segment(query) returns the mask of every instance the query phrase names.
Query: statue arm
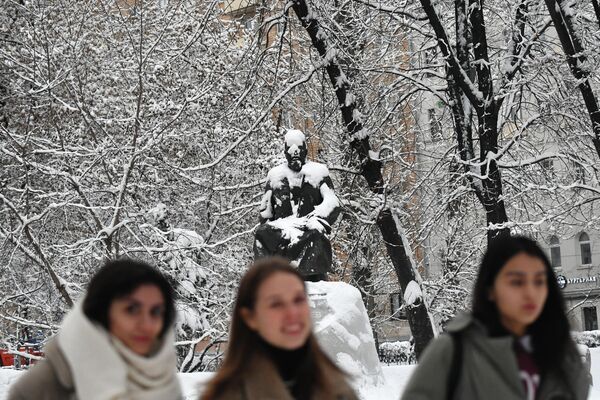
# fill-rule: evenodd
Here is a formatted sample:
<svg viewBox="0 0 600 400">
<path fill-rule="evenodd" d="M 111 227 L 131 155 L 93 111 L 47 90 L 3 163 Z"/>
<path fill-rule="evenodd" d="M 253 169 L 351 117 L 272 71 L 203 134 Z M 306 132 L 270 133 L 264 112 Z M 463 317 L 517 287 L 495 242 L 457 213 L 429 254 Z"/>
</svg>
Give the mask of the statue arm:
<svg viewBox="0 0 600 400">
<path fill-rule="evenodd" d="M 330 178 L 326 177 L 319 188 L 323 201 L 314 208 L 313 215 L 326 220 L 331 225 L 335 222 L 340 212 L 340 206 L 339 201 L 333 189 L 333 184 Z"/>
<path fill-rule="evenodd" d="M 259 210 L 260 211 L 259 216 L 260 223 L 263 223 L 273 218 L 272 195 L 272 190 L 268 181 L 265 188 L 265 193 L 263 194 Z"/>
</svg>

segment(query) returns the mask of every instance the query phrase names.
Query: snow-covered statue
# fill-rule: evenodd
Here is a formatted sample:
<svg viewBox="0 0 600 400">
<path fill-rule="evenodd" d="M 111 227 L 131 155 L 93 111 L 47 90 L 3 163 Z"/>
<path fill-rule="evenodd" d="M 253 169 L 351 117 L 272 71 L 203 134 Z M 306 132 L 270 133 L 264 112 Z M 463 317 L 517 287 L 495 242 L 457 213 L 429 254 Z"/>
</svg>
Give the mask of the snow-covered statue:
<svg viewBox="0 0 600 400">
<path fill-rule="evenodd" d="M 331 227 L 339 215 L 339 203 L 334 191 L 328 168 L 323 164 L 306 160 L 307 154 L 307 145 L 305 136 L 300 130 L 289 130 L 285 136 L 285 155 L 287 163 L 276 166 L 269 171 L 265 190 L 260 209 L 261 224 L 256 232 L 254 247 L 255 259 L 272 255 L 279 255 L 294 261 L 307 281 L 326 280 L 332 264 L 332 253 L 331 244 L 327 236 L 331 231 Z"/>
</svg>

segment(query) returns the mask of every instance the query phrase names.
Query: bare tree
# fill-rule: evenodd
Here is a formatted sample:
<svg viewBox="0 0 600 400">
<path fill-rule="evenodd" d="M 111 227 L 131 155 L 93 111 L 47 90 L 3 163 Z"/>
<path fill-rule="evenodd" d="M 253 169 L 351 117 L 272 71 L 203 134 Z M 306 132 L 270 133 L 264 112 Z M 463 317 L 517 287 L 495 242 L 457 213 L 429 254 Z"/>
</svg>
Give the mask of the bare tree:
<svg viewBox="0 0 600 400">
<path fill-rule="evenodd" d="M 318 17 L 311 12 L 307 3 L 303 0 L 294 0 L 293 9 L 309 36 L 314 47 L 320 55 L 331 84 L 334 89 L 351 149 L 358 156 L 361 173 L 371 191 L 381 195 L 385 194 L 384 180 L 382 172 L 382 163 L 371 156 L 371 148 L 368 135 L 362 122 L 355 98 L 351 93 L 350 84 L 337 59 L 335 47 L 329 45 L 327 41 L 327 35 L 319 23 Z M 377 217 L 377 224 L 384 240 L 390 258 L 395 269 L 398 280 L 404 292 L 415 290 L 413 285 L 420 289 L 420 278 L 416 266 L 407 253 L 410 249 L 408 242 L 403 236 L 403 232 L 389 207 L 384 206 Z M 419 356 L 434 335 L 434 325 L 429 315 L 425 302 L 420 294 L 419 300 L 409 305 L 407 314 L 413 336 L 415 340 L 415 351 Z"/>
<path fill-rule="evenodd" d="M 592 141 L 600 158 L 600 111 L 596 97 L 590 79 L 590 72 L 585 50 L 574 23 L 573 18 L 573 3 L 569 0 L 546 0 L 547 9 L 551 17 L 571 72 L 576 80 L 591 121 L 593 136 Z M 595 0 L 593 2 L 596 13 L 598 23 L 600 23 L 598 4 Z"/>
</svg>

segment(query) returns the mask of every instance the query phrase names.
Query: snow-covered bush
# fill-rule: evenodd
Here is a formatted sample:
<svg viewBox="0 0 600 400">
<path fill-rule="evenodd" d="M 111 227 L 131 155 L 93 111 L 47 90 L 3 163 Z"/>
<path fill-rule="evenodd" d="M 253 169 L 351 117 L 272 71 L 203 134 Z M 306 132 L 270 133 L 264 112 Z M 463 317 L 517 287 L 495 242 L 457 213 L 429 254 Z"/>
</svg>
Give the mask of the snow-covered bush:
<svg viewBox="0 0 600 400">
<path fill-rule="evenodd" d="M 573 339 L 577 344 L 581 344 L 586 346 L 590 348 L 600 347 L 600 330 L 596 330 L 592 331 L 572 332 L 571 334 Z"/>
<path fill-rule="evenodd" d="M 416 356 L 414 352 L 414 345 L 409 341 L 397 341 L 393 342 L 384 342 L 379 345 L 379 358 L 382 363 L 389 364 L 407 365 L 416 363 Z"/>
</svg>

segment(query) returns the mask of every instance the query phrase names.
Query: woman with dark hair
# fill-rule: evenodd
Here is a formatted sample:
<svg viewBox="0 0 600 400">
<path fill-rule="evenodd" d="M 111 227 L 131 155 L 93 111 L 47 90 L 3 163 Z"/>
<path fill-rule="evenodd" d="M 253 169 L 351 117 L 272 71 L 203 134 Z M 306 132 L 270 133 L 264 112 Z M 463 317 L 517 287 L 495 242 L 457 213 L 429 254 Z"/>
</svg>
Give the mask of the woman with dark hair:
<svg viewBox="0 0 600 400">
<path fill-rule="evenodd" d="M 310 313 L 305 285 L 301 275 L 285 259 L 273 257 L 260 260 L 253 265 L 241 280 L 233 312 L 227 352 L 223 363 L 216 376 L 209 382 L 201 400 L 260 400 L 267 399 L 290 400 L 328 399 L 343 400 L 357 400 L 355 394 L 346 381 L 345 375 L 321 350 L 311 330 Z"/>
<path fill-rule="evenodd" d="M 115 399 L 158 400 L 181 399 L 182 395 L 176 374 L 173 325 L 175 314 L 175 304 L 174 293 L 167 279 L 158 271 L 145 263 L 128 259 L 119 259 L 105 264 L 90 281 L 87 292 L 82 302 L 78 302 L 66 316 L 57 335 L 48 342 L 44 350 L 46 358 L 35 366 L 12 386 L 8 396 L 9 400 L 33 399 L 50 400 L 60 399 L 101 400 Z"/>
<path fill-rule="evenodd" d="M 509 237 L 495 240 L 483 257 L 473 294 L 473 309 L 471 314 L 459 316 L 448 324 L 447 333 L 434 340 L 425 351 L 401 398 L 408 400 L 477 399 L 496 400 L 548 400 L 552 399 L 571 400 L 586 400 L 589 388 L 589 376 L 583 365 L 576 346 L 572 340 L 562 298 L 553 269 L 546 255 L 536 242 L 526 237 Z"/>
</svg>

